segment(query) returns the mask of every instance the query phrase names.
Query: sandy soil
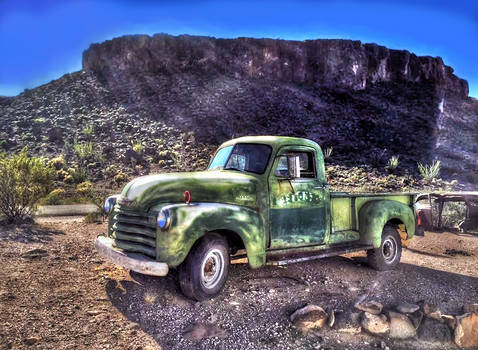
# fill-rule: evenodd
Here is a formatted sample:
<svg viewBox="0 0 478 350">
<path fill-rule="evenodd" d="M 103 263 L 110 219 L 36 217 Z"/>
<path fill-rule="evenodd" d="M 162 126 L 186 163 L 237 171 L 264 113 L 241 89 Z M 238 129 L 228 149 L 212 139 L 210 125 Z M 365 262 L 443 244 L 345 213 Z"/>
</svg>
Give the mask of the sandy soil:
<svg viewBox="0 0 478 350">
<path fill-rule="evenodd" d="M 463 303 L 478 302 L 478 237 L 445 233 L 441 234 L 427 233 L 425 238 L 415 238 L 404 251 L 402 262 L 395 271 L 377 272 L 367 267 L 363 254 L 356 254 L 279 267 L 268 266 L 254 271 L 242 264 L 232 265 L 228 283 L 222 294 L 213 300 L 199 303 L 183 298 L 177 287 L 177 276 L 173 273 L 164 278 L 148 277 L 126 271 L 104 262 L 94 251 L 93 239 L 107 228 L 104 224 L 85 224 L 76 220 L 63 219 L 43 219 L 41 224 L 30 228 L 0 228 L 0 348 L 73 349 L 344 349 L 373 349 L 386 345 L 394 349 L 457 349 L 453 342 L 427 342 L 417 339 L 406 341 L 394 341 L 363 334 L 353 335 L 339 332 L 335 329 L 325 329 L 318 334 L 306 336 L 290 325 L 289 314 L 308 303 L 315 303 L 346 317 L 358 299 L 377 300 L 390 307 L 401 301 L 417 302 L 424 300 L 438 306 L 443 313 L 460 314 Z M 218 337 L 194 341 L 186 339 L 182 334 L 195 323 L 207 324 Z"/>
</svg>

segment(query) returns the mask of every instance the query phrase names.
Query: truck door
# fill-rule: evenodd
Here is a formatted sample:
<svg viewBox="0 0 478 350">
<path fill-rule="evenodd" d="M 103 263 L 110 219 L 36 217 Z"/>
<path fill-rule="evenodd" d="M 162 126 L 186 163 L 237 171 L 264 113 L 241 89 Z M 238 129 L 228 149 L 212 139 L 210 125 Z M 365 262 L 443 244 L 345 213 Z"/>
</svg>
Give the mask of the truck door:
<svg viewBox="0 0 478 350">
<path fill-rule="evenodd" d="M 322 244 L 326 235 L 327 219 L 327 200 L 329 193 L 328 187 L 325 182 L 324 175 L 318 177 L 317 170 L 315 149 L 302 146 L 293 146 L 280 149 L 274 161 L 273 167 L 268 179 L 270 200 L 269 224 L 270 230 L 270 249 L 295 247 Z M 320 161 L 323 161 L 321 156 Z"/>
</svg>

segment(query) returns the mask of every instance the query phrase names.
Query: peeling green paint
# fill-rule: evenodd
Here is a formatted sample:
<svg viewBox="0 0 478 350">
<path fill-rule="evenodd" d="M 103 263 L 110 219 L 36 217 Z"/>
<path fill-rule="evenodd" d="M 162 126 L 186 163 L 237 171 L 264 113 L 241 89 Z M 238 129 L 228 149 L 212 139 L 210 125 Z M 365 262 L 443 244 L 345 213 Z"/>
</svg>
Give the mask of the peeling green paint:
<svg viewBox="0 0 478 350">
<path fill-rule="evenodd" d="M 383 200 L 374 200 L 364 204 L 359 211 L 360 233 L 361 241 L 364 243 L 371 243 L 376 248 L 380 247 L 383 227 L 390 221 L 393 219 L 400 220 L 405 225 L 407 233 L 409 239 L 414 236 L 415 230 L 415 217 L 411 208 L 405 204 L 392 200 L 385 199 Z"/>
</svg>

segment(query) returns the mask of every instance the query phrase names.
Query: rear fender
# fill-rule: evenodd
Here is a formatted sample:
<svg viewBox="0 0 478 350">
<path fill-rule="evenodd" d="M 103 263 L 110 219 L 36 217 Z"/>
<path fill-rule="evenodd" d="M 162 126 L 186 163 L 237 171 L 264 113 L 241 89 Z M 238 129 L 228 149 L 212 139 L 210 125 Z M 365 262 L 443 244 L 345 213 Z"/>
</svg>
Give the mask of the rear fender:
<svg viewBox="0 0 478 350">
<path fill-rule="evenodd" d="M 264 224 L 261 215 L 255 210 L 246 207 L 214 203 L 195 203 L 193 204 L 182 204 L 166 206 L 171 215 L 170 229 L 166 231 L 158 231 L 157 246 L 159 259 L 167 262 L 170 266 L 175 267 L 182 263 L 195 243 L 208 232 L 215 231 L 233 231 L 241 237 L 245 247 L 250 266 L 254 268 L 259 267 L 265 264 L 265 239 Z"/>
<path fill-rule="evenodd" d="M 376 248 L 380 247 L 382 238 L 382 232 L 385 225 L 392 220 L 399 220 L 404 224 L 408 240 L 415 234 L 415 219 L 413 211 L 411 208 L 404 204 L 393 200 L 377 200 L 375 201 L 371 201 L 363 205 L 359 212 L 359 230 L 361 238 L 361 242 L 367 244 L 371 244 Z"/>
</svg>

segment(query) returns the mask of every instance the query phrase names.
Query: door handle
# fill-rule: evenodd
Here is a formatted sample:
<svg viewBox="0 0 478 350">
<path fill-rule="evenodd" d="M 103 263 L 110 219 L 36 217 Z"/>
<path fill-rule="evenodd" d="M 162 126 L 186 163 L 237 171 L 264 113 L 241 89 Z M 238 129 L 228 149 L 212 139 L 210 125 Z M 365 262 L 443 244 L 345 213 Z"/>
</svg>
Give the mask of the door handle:
<svg viewBox="0 0 478 350">
<path fill-rule="evenodd" d="M 330 187 L 328 183 L 327 182 L 323 184 L 318 186 L 313 187 L 313 189 L 325 189 Z"/>
</svg>

